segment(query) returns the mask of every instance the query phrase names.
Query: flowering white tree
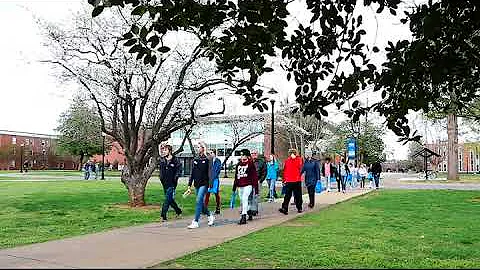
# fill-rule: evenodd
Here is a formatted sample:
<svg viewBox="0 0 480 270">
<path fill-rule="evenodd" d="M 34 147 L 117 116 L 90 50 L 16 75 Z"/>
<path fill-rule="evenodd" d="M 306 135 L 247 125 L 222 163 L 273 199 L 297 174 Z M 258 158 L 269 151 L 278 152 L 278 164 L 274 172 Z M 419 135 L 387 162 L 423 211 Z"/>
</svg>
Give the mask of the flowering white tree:
<svg viewBox="0 0 480 270">
<path fill-rule="evenodd" d="M 208 41 L 209 36 L 200 36 L 196 27 L 163 35 L 148 41 L 168 45 L 171 50 L 160 46 L 155 67 L 146 65 L 137 57 L 124 49 L 125 40 L 123 35 L 133 22 L 139 23 L 139 19 L 120 9 L 112 9 L 93 19 L 87 11 L 75 17 L 71 27 L 62 28 L 43 22 L 47 45 L 53 53 L 53 58 L 43 61 L 58 67 L 62 78 L 78 82 L 96 107 L 101 121 L 101 130 L 122 146 L 126 159 L 126 166 L 122 173 L 121 179 L 128 191 L 130 206 L 145 206 L 144 194 L 146 185 L 156 167 L 159 145 L 168 139 L 175 130 L 189 129 L 196 124 L 198 119 L 210 115 L 223 113 L 225 109 L 224 102 L 218 102 L 205 106 L 205 101 L 215 93 L 231 89 L 230 84 L 214 73 L 215 63 L 208 61 L 208 54 L 202 44 Z M 131 29 L 141 36 L 145 34 L 143 29 Z"/>
</svg>

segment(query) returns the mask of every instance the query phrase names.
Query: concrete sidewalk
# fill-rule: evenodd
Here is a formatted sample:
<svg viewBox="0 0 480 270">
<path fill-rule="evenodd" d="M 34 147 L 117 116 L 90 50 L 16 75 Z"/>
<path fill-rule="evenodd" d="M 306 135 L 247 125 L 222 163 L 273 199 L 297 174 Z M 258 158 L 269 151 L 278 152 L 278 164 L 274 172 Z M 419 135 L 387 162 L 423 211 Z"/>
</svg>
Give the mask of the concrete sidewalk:
<svg viewBox="0 0 480 270">
<path fill-rule="evenodd" d="M 328 206 L 369 192 L 371 190 L 350 190 L 345 194 L 334 192 L 317 194 L 315 207 L 311 210 L 305 206 L 309 199 L 304 195 L 304 213 L 298 214 L 294 206 L 290 206 L 289 215 L 284 215 L 278 212 L 282 200 L 280 199 L 273 203 L 262 203 L 260 207 L 260 216 L 256 217 L 246 225 L 240 226 L 236 224 L 239 218 L 239 209 L 225 209 L 216 218 L 214 226 L 208 227 L 206 218 L 202 216 L 200 222 L 200 228 L 192 230 L 185 228 L 191 223 L 192 217 L 169 221 L 165 223 L 152 223 L 139 226 L 116 229 L 101 233 L 92 234 L 14 248 L 0 250 L 0 268 L 144 268 L 200 250 L 278 224 L 310 212 L 319 210 Z"/>
</svg>

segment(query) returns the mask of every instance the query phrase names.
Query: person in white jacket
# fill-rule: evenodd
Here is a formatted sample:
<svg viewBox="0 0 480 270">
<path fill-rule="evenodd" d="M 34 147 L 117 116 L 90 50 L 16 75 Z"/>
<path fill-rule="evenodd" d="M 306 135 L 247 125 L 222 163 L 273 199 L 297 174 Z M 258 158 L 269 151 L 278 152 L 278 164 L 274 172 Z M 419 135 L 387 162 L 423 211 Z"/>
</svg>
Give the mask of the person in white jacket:
<svg viewBox="0 0 480 270">
<path fill-rule="evenodd" d="M 358 170 L 358 174 L 360 178 L 360 186 L 362 189 L 365 188 L 365 180 L 368 174 L 368 170 L 367 169 L 366 164 L 361 164 L 360 168 Z"/>
</svg>

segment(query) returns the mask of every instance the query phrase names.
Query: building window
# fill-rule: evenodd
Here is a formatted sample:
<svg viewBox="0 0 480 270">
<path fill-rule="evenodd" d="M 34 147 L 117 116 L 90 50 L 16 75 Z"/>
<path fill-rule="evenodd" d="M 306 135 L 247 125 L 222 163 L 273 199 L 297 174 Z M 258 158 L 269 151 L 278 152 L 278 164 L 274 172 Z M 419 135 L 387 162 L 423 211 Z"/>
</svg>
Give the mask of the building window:
<svg viewBox="0 0 480 270">
<path fill-rule="evenodd" d="M 25 139 L 25 145 L 29 146 L 28 145 L 30 144 L 30 140 L 29 139 Z"/>
<path fill-rule="evenodd" d="M 15 145 L 16 145 L 16 137 L 12 137 L 12 144 Z"/>
</svg>

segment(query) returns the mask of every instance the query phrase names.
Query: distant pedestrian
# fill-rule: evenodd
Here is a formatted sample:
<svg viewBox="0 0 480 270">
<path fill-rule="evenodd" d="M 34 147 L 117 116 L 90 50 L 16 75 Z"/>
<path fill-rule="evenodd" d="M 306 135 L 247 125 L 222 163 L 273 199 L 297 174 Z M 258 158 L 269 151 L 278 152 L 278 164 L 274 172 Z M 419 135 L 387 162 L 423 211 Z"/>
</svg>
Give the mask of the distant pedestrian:
<svg viewBox="0 0 480 270">
<path fill-rule="evenodd" d="M 253 220 L 253 214 L 250 210 L 250 204 L 252 202 L 249 198 L 250 194 L 254 193 L 258 195 L 258 187 L 259 189 L 257 171 L 255 166 L 250 158 L 250 151 L 247 149 L 243 149 L 241 152 L 241 156 L 240 160 L 236 166 L 235 171 L 235 176 L 233 185 L 232 190 L 235 194 L 237 187 L 239 190 L 239 195 L 241 203 L 241 217 L 238 223 L 240 225 L 247 223 L 247 214 L 248 216 L 248 220 Z"/>
<path fill-rule="evenodd" d="M 283 180 L 286 186 L 286 189 L 284 199 L 282 206 L 278 211 L 286 215 L 288 214 L 288 209 L 291 198 L 293 193 L 295 203 L 298 213 L 300 213 L 303 211 L 302 206 L 303 202 L 302 197 L 302 191 L 301 172 L 303 164 L 302 158 L 297 155 L 297 149 L 289 149 L 289 156 L 284 162 L 284 171 Z"/>
<path fill-rule="evenodd" d="M 267 174 L 266 178 L 269 188 L 268 202 L 273 202 L 276 197 L 277 199 L 276 188 L 276 181 L 278 178 L 279 168 L 279 164 L 277 160 L 276 159 L 274 154 L 271 154 L 270 157 L 269 161 L 267 163 Z"/>
<path fill-rule="evenodd" d="M 373 179 L 375 183 L 375 188 L 378 189 L 379 189 L 379 185 L 380 175 L 382 171 L 382 169 L 381 164 L 377 161 L 378 162 L 374 162 L 372 166 L 372 170 Z"/>
<path fill-rule="evenodd" d="M 89 180 L 90 176 L 90 165 L 88 161 L 84 164 L 83 168 L 84 172 L 84 178 L 85 180 Z"/>
<path fill-rule="evenodd" d="M 212 162 L 211 170 L 211 177 L 213 181 L 212 187 L 208 189 L 207 193 L 205 196 L 205 207 L 208 208 L 209 201 L 211 193 L 215 194 L 216 205 L 216 209 L 215 214 L 220 214 L 221 201 L 220 194 L 220 181 L 219 179 L 222 167 L 221 161 L 216 156 L 216 149 L 212 149 L 208 151 L 209 155 L 209 162 Z"/>
<path fill-rule="evenodd" d="M 368 172 L 365 164 L 361 164 L 360 169 L 359 167 L 358 172 L 360 180 L 360 186 L 363 190 L 365 187 L 365 180 L 368 174 Z"/>
<path fill-rule="evenodd" d="M 331 161 L 330 157 L 326 157 L 325 162 L 322 166 L 322 175 L 325 177 L 326 181 L 326 191 L 329 192 L 330 192 L 331 181 L 334 179 L 336 179 L 335 176 L 336 175 L 335 172 L 336 169 L 333 163 L 331 163 Z M 340 187 L 339 190 L 340 192 Z"/>
<path fill-rule="evenodd" d="M 309 197 L 309 202 L 308 207 L 313 208 L 315 203 L 315 188 L 316 184 L 320 179 L 320 168 L 318 160 L 314 159 L 312 156 L 312 151 L 309 149 L 305 149 L 305 160 L 301 172 L 305 174 L 304 179 L 307 190 Z"/>
<path fill-rule="evenodd" d="M 350 173 L 348 165 L 346 164 L 344 159 L 342 158 L 340 163 L 339 166 L 339 175 L 341 187 L 343 193 L 346 193 L 346 183 L 349 173 Z"/>
<path fill-rule="evenodd" d="M 175 194 L 179 176 L 181 169 L 181 164 L 177 158 L 173 155 L 172 146 L 170 145 L 164 145 L 161 149 L 161 153 L 162 157 L 160 158 L 159 167 L 159 175 L 161 183 L 163 187 L 165 198 L 162 207 L 160 215 L 163 221 L 167 221 L 167 213 L 170 206 L 175 210 L 177 216 L 181 215 L 182 211 L 175 201 Z"/>
<path fill-rule="evenodd" d="M 213 225 L 215 217 L 210 212 L 205 206 L 204 199 L 209 187 L 211 188 L 213 186 L 213 182 L 211 178 L 211 162 L 209 162 L 209 159 L 206 154 L 207 153 L 206 144 L 201 141 L 198 145 L 198 156 L 193 159 L 192 166 L 192 171 L 189 179 L 187 192 L 191 194 L 191 187 L 192 182 L 196 190 L 196 199 L 195 214 L 194 219 L 188 227 L 190 229 L 194 229 L 199 227 L 199 223 L 200 215 L 203 214 L 208 217 L 208 224 L 209 226 Z"/>
</svg>

